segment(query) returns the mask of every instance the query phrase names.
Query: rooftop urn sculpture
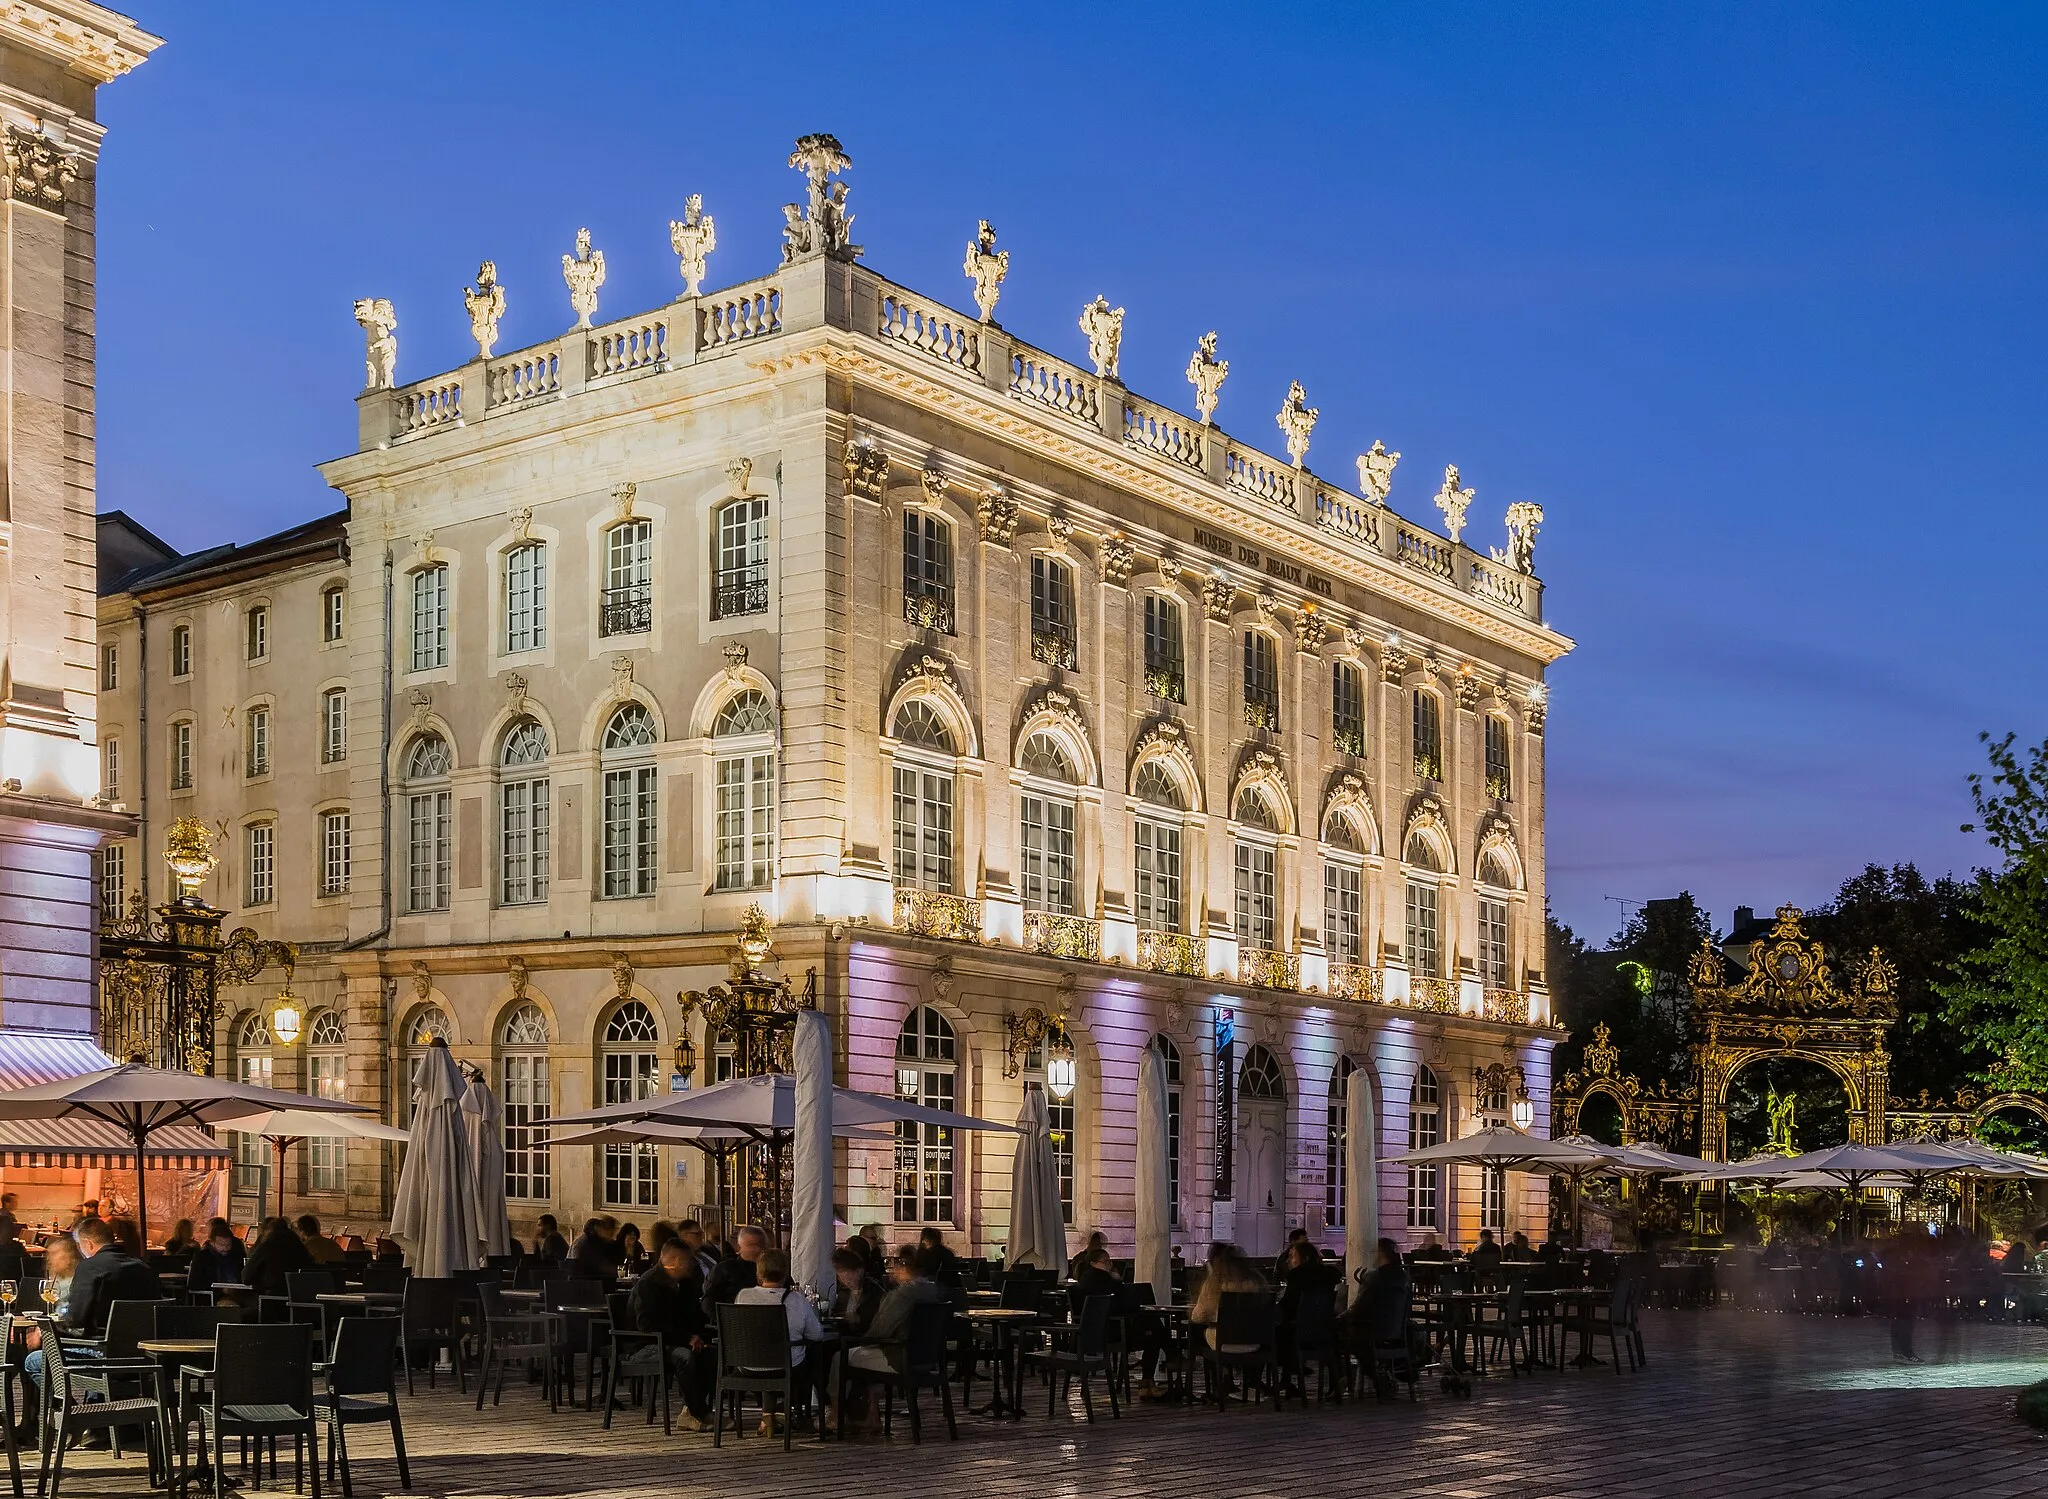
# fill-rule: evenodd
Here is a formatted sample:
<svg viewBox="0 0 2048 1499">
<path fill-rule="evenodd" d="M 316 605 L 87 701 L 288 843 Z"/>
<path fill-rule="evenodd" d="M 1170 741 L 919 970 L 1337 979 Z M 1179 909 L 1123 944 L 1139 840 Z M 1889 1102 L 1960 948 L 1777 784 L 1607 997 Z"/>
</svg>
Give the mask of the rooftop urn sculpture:
<svg viewBox="0 0 2048 1499">
<path fill-rule="evenodd" d="M 480 264 L 475 286 L 464 290 L 465 305 L 470 318 L 472 334 L 478 345 L 480 358 L 487 359 L 491 357 L 498 335 L 498 328 L 505 309 L 505 295 L 498 279 L 494 261 L 486 260 Z"/>
<path fill-rule="evenodd" d="M 1391 485 L 1391 476 L 1401 456 L 1400 452 L 1387 450 L 1377 438 L 1371 448 L 1357 458 L 1357 463 L 1361 496 L 1371 504 L 1381 507 L 1386 505 Z"/>
<path fill-rule="evenodd" d="M 563 278 L 568 287 L 571 305 L 577 316 L 576 329 L 589 329 L 598 304 L 598 290 L 606 280 L 606 266 L 603 252 L 592 249 L 590 232 L 587 227 L 578 229 L 575 241 L 575 253 L 562 255 Z"/>
<path fill-rule="evenodd" d="M 1000 293 L 1000 287 L 1007 274 L 1009 263 L 1009 252 L 995 250 L 996 233 L 988 220 L 981 219 L 976 237 L 967 247 L 963 272 L 974 284 L 974 298 L 981 322 L 990 324 Z"/>
<path fill-rule="evenodd" d="M 354 301 L 354 317 L 365 333 L 366 391 L 390 390 L 395 384 L 395 370 L 398 348 L 395 330 L 398 321 L 391 301 L 383 298 L 367 298 Z"/>
<path fill-rule="evenodd" d="M 1299 381 L 1292 381 L 1286 400 L 1276 416 L 1276 422 L 1285 437 L 1286 450 L 1295 469 L 1303 468 L 1312 433 L 1320 411 L 1306 404 L 1304 388 Z"/>
<path fill-rule="evenodd" d="M 1525 575 L 1532 575 L 1535 540 L 1543 518 L 1543 508 L 1534 502 L 1520 501 L 1509 505 L 1505 516 L 1510 545 L 1505 556 L 1496 548 L 1493 553 L 1495 560 L 1503 562 Z"/>
<path fill-rule="evenodd" d="M 684 283 L 684 297 L 696 297 L 707 269 L 708 256 L 716 247 L 715 223 L 711 215 L 703 213 L 701 194 L 691 194 L 686 200 L 683 219 L 670 221 L 670 235 L 672 248 L 679 258 L 679 267 Z"/>
<path fill-rule="evenodd" d="M 1084 308 L 1079 320 L 1079 326 L 1088 340 L 1089 355 L 1098 379 L 1116 379 L 1125 309 L 1121 307 L 1111 308 L 1106 299 L 1099 295 Z"/>
<path fill-rule="evenodd" d="M 850 243 L 850 227 L 854 216 L 847 211 L 847 184 L 833 179 L 852 165 L 840 142 L 830 134 L 818 133 L 799 137 L 787 165 L 806 173 L 807 203 L 784 205 L 784 264 L 817 252 L 844 259 L 857 259 L 861 248 Z"/>
<path fill-rule="evenodd" d="M 1476 493 L 1474 489 L 1461 486 L 1461 477 L 1456 464 L 1446 466 L 1442 485 L 1433 502 L 1444 516 L 1447 534 L 1454 544 L 1459 542 L 1465 523 L 1466 513 Z"/>
<path fill-rule="evenodd" d="M 1228 373 L 1229 363 L 1216 357 L 1217 333 L 1212 329 L 1201 337 L 1186 369 L 1186 377 L 1194 388 L 1197 414 L 1202 425 L 1210 425 L 1218 403 L 1220 388 Z"/>
</svg>

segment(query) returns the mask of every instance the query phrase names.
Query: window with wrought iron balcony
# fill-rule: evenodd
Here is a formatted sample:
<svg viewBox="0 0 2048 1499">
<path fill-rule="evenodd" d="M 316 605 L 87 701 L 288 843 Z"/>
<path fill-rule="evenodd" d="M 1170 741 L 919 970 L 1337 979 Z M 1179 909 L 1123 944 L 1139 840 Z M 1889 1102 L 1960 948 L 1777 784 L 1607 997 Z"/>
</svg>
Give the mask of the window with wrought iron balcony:
<svg viewBox="0 0 2048 1499">
<path fill-rule="evenodd" d="M 1145 598 L 1144 688 L 1151 696 L 1176 703 L 1185 703 L 1185 671 L 1180 607 L 1176 600 L 1160 594 L 1150 594 Z"/>
<path fill-rule="evenodd" d="M 1074 669 L 1077 660 L 1075 589 L 1071 568 L 1057 558 L 1034 556 L 1031 560 L 1031 627 L 1033 660 L 1065 669 Z"/>
<path fill-rule="evenodd" d="M 1277 643 L 1262 630 L 1247 630 L 1244 635 L 1243 716 L 1247 727 L 1277 732 L 1280 725 L 1279 696 L 1279 660 Z"/>
<path fill-rule="evenodd" d="M 1443 778 L 1441 707 L 1436 697 L 1428 690 L 1416 689 L 1413 694 L 1413 766 L 1415 775 L 1422 780 L 1439 781 Z"/>
<path fill-rule="evenodd" d="M 951 526 L 943 517 L 933 513 L 911 509 L 904 514 L 903 576 L 903 610 L 905 620 L 917 627 L 952 635 L 957 627 L 953 581 Z"/>
<path fill-rule="evenodd" d="M 610 528 L 605 537 L 605 582 L 600 595 L 599 635 L 603 637 L 648 633 L 652 627 L 652 521 L 640 519 L 624 521 Z"/>
<path fill-rule="evenodd" d="M 712 604 L 713 618 L 721 620 L 763 613 L 768 610 L 767 501 L 760 498 L 735 500 L 720 509 L 714 521 L 718 540 Z"/>
<path fill-rule="evenodd" d="M 1354 757 L 1362 757 L 1366 752 L 1364 677 L 1357 667 L 1345 662 L 1334 663 L 1332 674 L 1332 744 L 1339 752 Z"/>
</svg>

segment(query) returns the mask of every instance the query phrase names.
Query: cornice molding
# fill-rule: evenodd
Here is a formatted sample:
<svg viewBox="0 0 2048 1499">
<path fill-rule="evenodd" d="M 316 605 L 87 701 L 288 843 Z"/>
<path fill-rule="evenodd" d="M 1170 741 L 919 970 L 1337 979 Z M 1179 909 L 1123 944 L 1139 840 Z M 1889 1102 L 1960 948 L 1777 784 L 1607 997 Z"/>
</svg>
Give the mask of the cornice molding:
<svg viewBox="0 0 2048 1499">
<path fill-rule="evenodd" d="M 115 11 L 79 0 L 0 0 L 0 44 L 11 42 L 60 60 L 68 70 L 98 85 L 128 73 L 141 64 L 164 41 Z"/>
</svg>

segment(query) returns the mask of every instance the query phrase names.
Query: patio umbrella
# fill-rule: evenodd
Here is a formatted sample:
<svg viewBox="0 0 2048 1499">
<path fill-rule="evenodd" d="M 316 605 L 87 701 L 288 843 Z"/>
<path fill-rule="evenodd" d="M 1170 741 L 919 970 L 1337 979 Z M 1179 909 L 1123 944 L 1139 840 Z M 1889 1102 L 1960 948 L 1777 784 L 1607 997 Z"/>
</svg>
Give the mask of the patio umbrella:
<svg viewBox="0 0 2048 1499">
<path fill-rule="evenodd" d="M 683 1125 L 707 1125 L 738 1130 L 754 1143 L 786 1145 L 796 1126 L 797 1102 L 796 1079 L 788 1075 L 772 1074 L 736 1080 L 688 1093 L 674 1093 L 621 1103 L 554 1119 L 553 1125 L 612 1125 L 644 1121 Z M 965 1130 L 1009 1130 L 1011 1126 L 905 1100 L 834 1086 L 832 1090 L 832 1126 L 892 1125 L 902 1120 Z"/>
<path fill-rule="evenodd" d="M 1042 1268 L 1060 1269 L 1066 1265 L 1065 1225 L 1059 1194 L 1058 1169 L 1045 1094 L 1037 1084 L 1027 1084 L 1017 1126 L 1020 1136 L 1013 1158 L 1011 1192 L 1011 1220 L 1008 1262 L 1013 1267 L 1027 1262 Z"/>
<path fill-rule="evenodd" d="M 1345 1228 L 1346 1272 L 1355 1279 L 1360 1271 L 1371 1267 L 1378 1236 L 1377 1121 L 1370 1076 L 1364 1068 L 1355 1068 L 1346 1079 L 1346 1123 L 1344 1168 L 1346 1173 Z"/>
<path fill-rule="evenodd" d="M 481 1070 L 469 1067 L 461 1107 L 472 1165 L 477 1220 L 485 1256 L 509 1255 L 513 1247 L 506 1196 L 501 1106 Z"/>
<path fill-rule="evenodd" d="M 389 1233 L 405 1252 L 417 1277 L 448 1278 L 459 1270 L 478 1267 L 484 1237 L 478 1222 L 473 1153 L 461 1110 L 465 1084 L 444 1040 L 436 1036 L 420 1063 L 410 1141 L 398 1184 Z"/>
<path fill-rule="evenodd" d="M 273 1143 L 278 1191 L 278 1216 L 284 1214 L 284 1169 L 286 1153 L 291 1146 L 308 1139 L 351 1138 L 390 1141 L 409 1140 L 407 1132 L 385 1124 L 368 1114 L 273 1110 L 233 1122 L 237 1131 L 267 1138 Z"/>
<path fill-rule="evenodd" d="M 832 1254 L 834 1249 L 833 1075 L 832 1041 L 827 1017 L 813 1009 L 797 1014 L 791 1052 L 796 1073 L 796 1108 L 792 1189 L 790 1254 L 792 1280 L 798 1285 L 819 1291 L 833 1284 Z"/>
<path fill-rule="evenodd" d="M 1470 1165 L 1484 1168 L 1564 1176 L 1570 1184 L 1574 1241 L 1579 1237 L 1580 1203 L 1585 1178 L 1612 1169 L 1617 1160 L 1610 1147 L 1530 1135 L 1506 1125 L 1490 1125 L 1461 1138 L 1414 1150 L 1396 1159 L 1398 1163 L 1413 1165 Z"/>
<path fill-rule="evenodd" d="M 1171 1301 L 1171 1186 L 1168 1157 L 1168 1105 L 1164 1065 L 1156 1046 L 1149 1043 L 1141 1054 L 1138 1078 L 1137 1178 L 1135 1183 L 1136 1251 L 1132 1279 L 1137 1283 L 1151 1285 L 1161 1302 Z"/>
<path fill-rule="evenodd" d="M 252 1116 L 276 1113 L 367 1113 L 355 1106 L 201 1074 L 165 1070 L 131 1063 L 0 1093 L 0 1119 L 35 1119 L 92 1118 L 120 1129 L 135 1149 L 138 1231 L 147 1244 L 146 1149 L 151 1134 L 176 1124 L 232 1124 Z"/>
</svg>

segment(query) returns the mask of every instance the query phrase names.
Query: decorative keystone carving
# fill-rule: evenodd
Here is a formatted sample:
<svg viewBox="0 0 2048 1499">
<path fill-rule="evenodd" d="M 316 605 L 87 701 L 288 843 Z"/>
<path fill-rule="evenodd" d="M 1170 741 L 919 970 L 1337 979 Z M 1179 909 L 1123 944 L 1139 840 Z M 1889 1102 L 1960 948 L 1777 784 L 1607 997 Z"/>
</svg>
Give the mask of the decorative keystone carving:
<svg viewBox="0 0 2048 1499">
<path fill-rule="evenodd" d="M 1447 534 L 1454 544 L 1459 541 L 1465 524 L 1466 513 L 1476 493 L 1474 489 L 1461 486 L 1461 477 L 1456 464 L 1446 466 L 1443 482 L 1433 502 L 1444 516 Z"/>
<path fill-rule="evenodd" d="M 614 487 L 611 493 L 615 505 L 615 521 L 624 521 L 632 519 L 637 495 L 637 485 L 632 482 L 626 482 Z"/>
<path fill-rule="evenodd" d="M 991 544 L 1006 547 L 1010 545 L 1018 528 L 1020 513 L 1017 501 L 1000 488 L 991 488 L 982 495 L 977 503 L 977 522 L 980 539 Z"/>
<path fill-rule="evenodd" d="M 879 504 L 884 498 L 889 472 L 889 460 L 882 448 L 870 439 L 849 437 L 843 452 L 844 482 L 848 498 L 857 497 Z"/>
<path fill-rule="evenodd" d="M 624 999 L 631 997 L 634 980 L 634 968 L 626 953 L 613 953 L 611 968 L 617 998 Z"/>
<path fill-rule="evenodd" d="M 1298 612 L 1296 620 L 1296 635 L 1302 650 L 1319 653 L 1329 634 L 1329 626 L 1313 603 L 1305 602 Z"/>
<path fill-rule="evenodd" d="M 514 715 L 523 715 L 526 709 L 529 691 L 529 680 L 523 673 L 513 672 L 506 675 L 505 682 L 508 698 L 508 711 Z"/>
<path fill-rule="evenodd" d="M 724 670 L 727 680 L 736 682 L 749 659 L 749 649 L 744 643 L 734 642 L 726 645 L 722 653 L 726 663 Z"/>
<path fill-rule="evenodd" d="M 470 320 L 472 334 L 478 345 L 480 358 L 491 357 L 498 335 L 499 324 L 505 309 L 505 295 L 497 280 L 495 262 L 486 259 L 480 265 L 475 286 L 464 290 L 464 301 Z"/>
<path fill-rule="evenodd" d="M 750 457 L 738 456 L 729 461 L 726 466 L 730 495 L 734 497 L 745 497 L 751 493 L 751 482 L 753 463 Z"/>
<path fill-rule="evenodd" d="M 1027 723 L 1042 714 L 1049 714 L 1063 720 L 1085 739 L 1087 735 L 1086 726 L 1074 699 L 1071 695 L 1057 688 L 1047 687 L 1040 691 L 1028 704 L 1020 721 Z"/>
<path fill-rule="evenodd" d="M 409 711 L 408 731 L 416 733 L 423 729 L 432 711 L 433 698 L 431 692 L 425 687 L 415 686 L 408 695 Z"/>
<path fill-rule="evenodd" d="M 1255 599 L 1260 615 L 1270 624 L 1279 629 L 1287 629 L 1289 623 L 1276 592 L 1270 587 L 1262 587 Z"/>
<path fill-rule="evenodd" d="M 1396 685 L 1401 681 L 1409 666 L 1409 659 L 1402 639 L 1397 633 L 1388 636 L 1382 648 L 1381 665 L 1383 682 Z"/>
<path fill-rule="evenodd" d="M 610 660 L 610 669 L 613 677 L 615 694 L 625 697 L 634 683 L 635 667 L 632 655 L 623 652 L 614 654 Z"/>
<path fill-rule="evenodd" d="M 577 230 L 574 254 L 563 254 L 562 269 L 572 309 L 577 314 L 576 329 L 589 329 L 598 304 L 598 290 L 606 280 L 606 266 L 603 252 L 592 248 L 590 232 L 586 226 Z"/>
<path fill-rule="evenodd" d="M 1484 685 L 1473 664 L 1467 661 L 1459 667 L 1453 679 L 1453 683 L 1460 707 L 1468 712 L 1476 710 Z"/>
<path fill-rule="evenodd" d="M 9 182 L 9 195 L 13 200 L 60 214 L 78 170 L 75 157 L 38 130 L 9 124 L 0 140 L 0 155 L 4 155 Z"/>
<path fill-rule="evenodd" d="M 534 510 L 529 506 L 523 506 L 511 512 L 508 518 L 510 522 L 514 541 L 523 544 L 529 540 Z"/>
<path fill-rule="evenodd" d="M 391 301 L 383 298 L 367 298 L 354 301 L 354 317 L 365 334 L 366 386 L 367 391 L 388 390 L 394 387 L 398 344 L 395 333 L 398 321 Z"/>
<path fill-rule="evenodd" d="M 522 957 L 514 956 L 508 960 L 508 981 L 512 1000 L 515 1005 L 526 1000 L 529 977 L 528 965 Z"/>
<path fill-rule="evenodd" d="M 1498 548 L 1491 551 L 1494 559 L 1513 567 L 1517 572 L 1527 575 L 1533 574 L 1533 558 L 1536 536 L 1544 517 L 1541 506 L 1532 502 L 1522 501 L 1510 504 L 1505 515 L 1510 547 L 1504 556 Z"/>
<path fill-rule="evenodd" d="M 1400 452 L 1387 450 L 1377 438 L 1371 448 L 1357 458 L 1357 464 L 1361 496 L 1370 504 L 1381 507 L 1386 505 L 1391 485 L 1391 477 L 1401 456 Z"/>
<path fill-rule="evenodd" d="M 853 215 L 847 210 L 847 184 L 832 180 L 852 166 L 838 139 L 830 134 L 813 134 L 799 138 L 789 158 L 789 167 L 805 172 L 809 194 L 805 204 L 785 204 L 783 264 L 818 252 L 839 259 L 857 259 L 862 249 L 849 241 Z"/>
<path fill-rule="evenodd" d="M 411 964 L 410 976 L 416 999 L 421 1002 L 425 1002 L 431 997 L 433 986 L 432 976 L 427 964 L 421 960 L 416 960 Z"/>
<path fill-rule="evenodd" d="M 1202 426 L 1210 425 L 1219 400 L 1220 388 L 1228 373 L 1228 362 L 1216 358 L 1217 333 L 1212 330 L 1201 337 L 1186 369 L 1186 377 L 1194 388 L 1196 409 Z"/>
<path fill-rule="evenodd" d="M 974 298 L 982 323 L 990 323 L 999 297 L 1001 284 L 1006 277 L 1009 265 L 1009 252 L 995 250 L 996 233 L 988 220 L 979 220 L 978 235 L 967 247 L 963 272 L 974 284 Z"/>
<path fill-rule="evenodd" d="M 928 459 L 920 475 L 921 487 L 927 503 L 938 504 L 944 497 L 948 488 L 948 479 L 934 456 Z"/>
<path fill-rule="evenodd" d="M 1119 586 L 1126 584 L 1136 564 L 1136 550 L 1132 542 L 1121 533 L 1113 533 L 1102 542 L 1097 560 L 1103 582 Z"/>
<path fill-rule="evenodd" d="M 1046 525 L 1048 532 L 1057 545 L 1064 548 L 1069 542 L 1074 530 L 1073 522 L 1063 515 L 1056 514 L 1048 518 Z"/>
<path fill-rule="evenodd" d="M 672 248 L 679 258 L 679 270 L 684 282 L 684 297 L 696 297 L 707 270 L 708 256 L 717 246 L 714 217 L 702 212 L 702 196 L 692 193 L 686 200 L 684 218 L 670 222 Z"/>
<path fill-rule="evenodd" d="M 943 658 L 923 653 L 915 660 L 906 663 L 899 674 L 894 691 L 900 691 L 905 685 L 918 680 L 927 680 L 946 684 L 957 688 L 951 663 Z"/>
<path fill-rule="evenodd" d="M 1202 594 L 1209 619 L 1225 623 L 1229 621 L 1237 591 L 1236 586 L 1225 574 L 1215 573 L 1205 580 L 1202 586 Z"/>
<path fill-rule="evenodd" d="M 1526 724 L 1529 732 L 1539 735 L 1543 734 L 1547 710 L 1547 688 L 1542 682 L 1530 685 L 1526 699 Z"/>
<path fill-rule="evenodd" d="M 1296 469 L 1303 467 L 1310 443 L 1310 437 L 1319 415 L 1319 410 L 1306 404 L 1304 388 L 1299 381 L 1292 381 L 1287 397 L 1276 417 L 1276 423 L 1284 435 L 1288 456 Z"/>
<path fill-rule="evenodd" d="M 1125 311 L 1121 306 L 1112 309 L 1105 298 L 1099 295 L 1084 308 L 1079 320 L 1079 326 L 1088 340 L 1089 356 L 1099 379 L 1117 379 L 1122 328 Z"/>
</svg>

